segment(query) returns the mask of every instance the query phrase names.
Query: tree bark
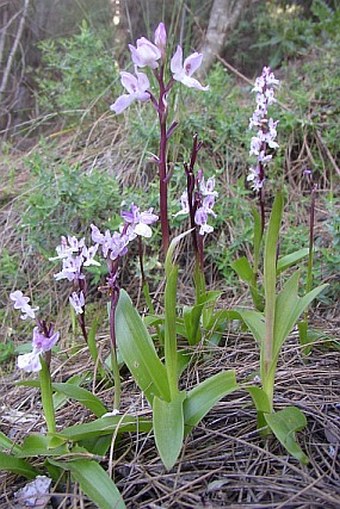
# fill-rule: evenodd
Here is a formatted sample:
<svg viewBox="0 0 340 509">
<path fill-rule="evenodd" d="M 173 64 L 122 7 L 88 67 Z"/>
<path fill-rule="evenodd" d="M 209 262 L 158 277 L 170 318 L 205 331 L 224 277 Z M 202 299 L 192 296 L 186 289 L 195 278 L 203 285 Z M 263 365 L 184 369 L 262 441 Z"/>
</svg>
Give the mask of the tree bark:
<svg viewBox="0 0 340 509">
<path fill-rule="evenodd" d="M 227 37 L 236 26 L 239 20 L 247 7 L 256 0 L 214 0 L 213 3 L 210 14 L 208 27 L 201 50 L 203 54 L 203 61 L 199 71 L 201 77 L 207 73 L 215 61 L 217 55 L 221 55 Z"/>
</svg>

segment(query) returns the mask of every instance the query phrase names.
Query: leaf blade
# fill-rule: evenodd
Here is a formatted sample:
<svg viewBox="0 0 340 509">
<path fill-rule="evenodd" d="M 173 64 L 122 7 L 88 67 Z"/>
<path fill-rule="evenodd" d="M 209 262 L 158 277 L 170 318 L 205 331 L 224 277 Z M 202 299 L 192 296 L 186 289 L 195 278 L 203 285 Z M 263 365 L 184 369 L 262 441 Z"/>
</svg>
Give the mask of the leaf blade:
<svg viewBox="0 0 340 509">
<path fill-rule="evenodd" d="M 205 380 L 189 391 L 184 402 L 184 420 L 186 428 L 186 433 L 190 432 L 192 428 L 196 426 L 218 401 L 228 394 L 239 388 L 236 379 L 235 372 L 230 370 L 218 373 Z"/>
<path fill-rule="evenodd" d="M 79 484 L 83 492 L 97 505 L 99 509 L 125 509 L 125 504 L 119 491 L 115 484 L 102 467 L 97 462 L 90 460 L 78 459 L 76 460 L 67 462 L 59 461 L 53 461 L 52 463 L 66 470 L 71 472 L 72 476 Z"/>
<path fill-rule="evenodd" d="M 170 391 L 165 367 L 158 356 L 151 338 L 141 318 L 132 303 L 127 293 L 123 290 L 121 290 L 116 312 L 116 331 L 118 346 L 124 360 L 139 387 L 144 393 L 151 404 L 155 395 L 170 402 Z"/>
<path fill-rule="evenodd" d="M 155 442 L 161 459 L 166 469 L 169 470 L 173 467 L 180 453 L 182 447 L 184 436 L 184 421 L 183 402 L 186 396 L 185 392 L 181 392 L 169 402 L 159 399 L 161 398 L 155 397 L 153 403 L 153 423 Z"/>
<path fill-rule="evenodd" d="M 303 451 L 295 439 L 295 432 L 304 428 L 307 423 L 306 417 L 297 407 L 291 406 L 274 413 L 264 415 L 266 422 L 276 437 L 290 454 L 304 464 L 309 463 L 309 459 Z"/>
</svg>

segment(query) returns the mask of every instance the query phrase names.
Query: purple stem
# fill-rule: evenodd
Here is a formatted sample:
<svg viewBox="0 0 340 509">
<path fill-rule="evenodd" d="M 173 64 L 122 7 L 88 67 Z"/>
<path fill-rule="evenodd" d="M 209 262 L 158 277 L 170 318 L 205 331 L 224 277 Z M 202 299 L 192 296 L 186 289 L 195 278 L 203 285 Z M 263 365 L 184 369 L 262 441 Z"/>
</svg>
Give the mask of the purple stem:
<svg viewBox="0 0 340 509">
<path fill-rule="evenodd" d="M 78 279 L 77 282 L 77 286 L 79 290 L 79 294 L 82 291 L 85 299 L 85 303 L 83 307 L 83 313 L 79 314 L 78 317 L 78 322 L 80 326 L 82 334 L 84 338 L 86 343 L 88 343 L 88 337 L 86 329 L 86 322 L 85 317 L 86 309 L 86 297 L 87 289 L 86 280 L 84 279 Z M 74 289 L 77 290 L 77 288 Z"/>
<path fill-rule="evenodd" d="M 197 261 L 201 269 L 203 270 L 203 261 L 204 257 L 203 250 L 203 238 L 199 235 L 197 230 L 197 226 L 195 222 L 195 215 L 198 205 L 199 199 L 196 198 L 194 190 L 195 186 L 195 181 L 194 168 L 197 158 L 198 152 L 202 146 L 202 142 L 198 142 L 198 136 L 196 132 L 193 138 L 193 143 L 190 161 L 190 164 L 185 163 L 184 166 L 187 177 L 187 187 L 189 210 L 190 222 L 190 226 L 192 230 L 192 234 L 193 244 L 196 256 Z"/>
<path fill-rule="evenodd" d="M 160 138 L 158 163 L 159 167 L 160 211 L 160 215 L 162 238 L 162 251 L 165 256 L 169 245 L 170 231 L 168 217 L 168 185 L 169 179 L 167 165 L 167 144 L 168 140 L 178 124 L 173 124 L 168 132 L 167 127 L 167 118 L 168 112 L 166 102 L 166 97 L 173 85 L 174 81 L 172 78 L 165 86 L 164 79 L 164 67 L 163 63 L 160 67 L 159 72 L 155 71 L 155 76 L 159 84 L 160 93 L 158 102 L 150 93 L 152 102 L 158 114 L 160 129 Z"/>
</svg>

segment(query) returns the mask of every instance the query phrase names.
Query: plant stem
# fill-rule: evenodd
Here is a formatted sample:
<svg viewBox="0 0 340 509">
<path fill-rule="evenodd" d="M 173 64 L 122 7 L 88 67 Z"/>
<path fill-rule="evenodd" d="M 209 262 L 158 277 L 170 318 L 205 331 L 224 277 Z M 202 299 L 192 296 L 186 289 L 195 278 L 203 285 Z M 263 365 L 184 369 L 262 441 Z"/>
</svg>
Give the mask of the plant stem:
<svg viewBox="0 0 340 509">
<path fill-rule="evenodd" d="M 161 65 L 159 73 L 156 74 L 160 88 L 160 94 L 157 108 L 160 127 L 159 161 L 158 163 L 159 167 L 160 203 L 160 216 L 162 236 L 162 250 L 165 257 L 169 244 L 169 233 L 168 210 L 168 195 L 167 154 L 167 113 L 166 98 L 167 88 L 164 84 L 164 66 Z"/>
<path fill-rule="evenodd" d="M 115 317 L 116 309 L 119 297 L 119 289 L 117 284 L 114 290 L 111 289 L 112 292 L 110 306 L 110 335 L 112 355 L 111 356 L 112 362 L 112 366 L 114 381 L 115 392 L 114 395 L 114 410 L 118 410 L 120 405 L 121 393 L 121 384 L 119 368 L 117 357 L 117 347 L 115 327 Z"/>
<path fill-rule="evenodd" d="M 310 218 L 309 229 L 309 253 L 307 269 L 306 292 L 307 293 L 311 291 L 313 282 L 313 269 L 314 247 L 314 234 L 315 212 L 315 207 L 316 193 L 317 187 L 315 183 L 311 190 Z M 307 310 L 306 313 L 307 316 Z"/>
<path fill-rule="evenodd" d="M 167 280 L 165 292 L 165 330 L 164 345 L 165 363 L 168 376 L 171 398 L 175 397 L 178 391 L 177 382 L 177 348 L 176 325 L 176 292 L 178 272 L 178 267 L 172 266 L 171 272 L 167 276 Z"/>
</svg>

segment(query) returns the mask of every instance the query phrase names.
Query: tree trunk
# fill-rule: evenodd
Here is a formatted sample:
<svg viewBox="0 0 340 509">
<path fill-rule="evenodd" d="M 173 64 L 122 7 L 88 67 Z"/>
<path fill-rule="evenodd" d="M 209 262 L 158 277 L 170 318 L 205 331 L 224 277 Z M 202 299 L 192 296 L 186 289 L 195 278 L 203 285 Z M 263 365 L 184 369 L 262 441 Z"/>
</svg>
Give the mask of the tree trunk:
<svg viewBox="0 0 340 509">
<path fill-rule="evenodd" d="M 211 10 L 208 27 L 201 51 L 204 55 L 202 65 L 199 70 L 200 76 L 204 76 L 209 70 L 215 61 L 217 56 L 219 56 L 223 50 L 226 39 L 229 34 L 236 26 L 241 16 L 249 5 L 255 1 L 253 0 L 214 0 Z"/>
</svg>

